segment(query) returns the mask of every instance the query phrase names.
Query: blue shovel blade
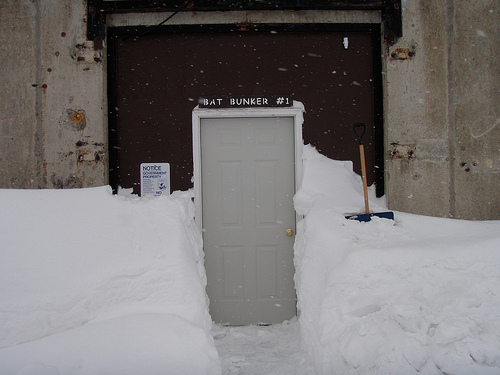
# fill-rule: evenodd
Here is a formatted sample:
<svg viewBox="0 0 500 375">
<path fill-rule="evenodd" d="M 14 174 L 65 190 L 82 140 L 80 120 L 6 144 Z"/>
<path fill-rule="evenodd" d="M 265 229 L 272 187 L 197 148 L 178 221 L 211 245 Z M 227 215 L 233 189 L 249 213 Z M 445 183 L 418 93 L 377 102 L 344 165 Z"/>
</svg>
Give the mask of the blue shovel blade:
<svg viewBox="0 0 500 375">
<path fill-rule="evenodd" d="M 391 220 L 394 220 L 394 213 L 392 212 L 381 212 L 379 213 L 359 214 L 345 216 L 346 219 L 352 220 L 356 220 L 362 222 L 367 222 L 371 221 L 371 218 L 375 216 Z"/>
</svg>

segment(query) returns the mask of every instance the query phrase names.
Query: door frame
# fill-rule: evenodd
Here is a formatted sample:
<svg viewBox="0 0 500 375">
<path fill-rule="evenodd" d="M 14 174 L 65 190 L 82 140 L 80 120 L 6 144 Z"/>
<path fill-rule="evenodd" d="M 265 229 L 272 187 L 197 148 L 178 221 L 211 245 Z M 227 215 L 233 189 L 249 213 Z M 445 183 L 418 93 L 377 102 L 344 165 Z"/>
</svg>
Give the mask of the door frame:
<svg viewBox="0 0 500 375">
<path fill-rule="evenodd" d="M 294 165 L 295 193 L 299 190 L 302 181 L 303 171 L 302 153 L 303 147 L 302 131 L 304 107 L 302 103 L 297 101 L 293 101 L 293 105 L 289 107 L 257 108 L 235 108 L 211 109 L 201 108 L 198 106 L 193 109 L 192 116 L 193 144 L 193 156 L 194 172 L 193 176 L 194 190 L 195 221 L 201 233 L 203 229 L 203 219 L 202 184 L 201 171 L 202 167 L 201 152 L 201 143 L 200 128 L 202 119 L 225 118 L 239 118 L 243 117 L 248 118 L 261 118 L 265 117 L 269 118 L 278 117 L 293 117 L 294 135 L 294 150 L 295 156 Z M 300 220 L 299 215 L 295 214 L 295 225 Z"/>
</svg>

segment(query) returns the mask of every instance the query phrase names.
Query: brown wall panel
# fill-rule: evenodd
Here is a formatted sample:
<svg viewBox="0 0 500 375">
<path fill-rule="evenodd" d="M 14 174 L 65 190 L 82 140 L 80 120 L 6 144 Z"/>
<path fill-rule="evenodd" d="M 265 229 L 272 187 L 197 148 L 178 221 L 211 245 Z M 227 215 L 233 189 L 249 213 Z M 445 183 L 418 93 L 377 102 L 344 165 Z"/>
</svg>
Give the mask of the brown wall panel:
<svg viewBox="0 0 500 375">
<path fill-rule="evenodd" d="M 139 193 L 139 164 L 143 162 L 170 162 L 172 171 L 171 182 L 173 190 L 184 190 L 192 187 L 192 150 L 191 113 L 199 97 L 219 95 L 289 95 L 305 104 L 306 111 L 303 129 L 304 142 L 313 144 L 320 152 L 335 160 L 354 160 L 355 168 L 359 171 L 358 145 L 352 127 L 355 122 L 365 122 L 367 126 L 365 145 L 369 184 L 374 181 L 375 162 L 374 129 L 376 118 L 373 34 L 369 32 L 348 31 L 344 32 L 252 32 L 203 33 L 173 33 L 144 35 L 136 39 L 117 36 L 114 43 L 115 80 L 112 88 L 115 100 L 116 113 L 110 130 L 117 133 L 113 146 L 117 170 L 115 183 L 123 187 L 132 187 Z"/>
</svg>

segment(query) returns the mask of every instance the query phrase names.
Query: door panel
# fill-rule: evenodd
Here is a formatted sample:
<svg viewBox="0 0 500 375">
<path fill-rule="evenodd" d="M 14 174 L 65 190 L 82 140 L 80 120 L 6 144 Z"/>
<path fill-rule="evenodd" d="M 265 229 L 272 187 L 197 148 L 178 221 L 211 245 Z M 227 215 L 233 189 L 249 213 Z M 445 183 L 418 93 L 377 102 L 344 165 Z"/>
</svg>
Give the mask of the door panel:
<svg viewBox="0 0 500 375">
<path fill-rule="evenodd" d="M 295 192 L 294 137 L 293 117 L 273 118 L 235 118 L 201 119 L 200 124 L 204 249 L 208 283 L 207 290 L 210 300 L 210 311 L 215 322 L 231 324 L 279 323 L 296 315 L 296 299 L 294 286 L 293 247 L 294 237 L 285 235 L 287 229 L 295 229 L 295 215 L 292 198 Z"/>
</svg>

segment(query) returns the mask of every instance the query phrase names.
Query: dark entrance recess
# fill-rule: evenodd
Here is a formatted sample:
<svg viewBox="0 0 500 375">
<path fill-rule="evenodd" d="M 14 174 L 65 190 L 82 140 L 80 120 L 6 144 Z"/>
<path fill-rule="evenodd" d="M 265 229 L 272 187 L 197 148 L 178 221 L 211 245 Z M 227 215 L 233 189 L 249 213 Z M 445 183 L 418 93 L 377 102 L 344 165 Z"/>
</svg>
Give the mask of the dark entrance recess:
<svg viewBox="0 0 500 375">
<path fill-rule="evenodd" d="M 376 182 L 378 196 L 383 195 L 383 151 L 380 26 L 369 24 L 346 25 L 338 24 L 288 25 L 251 25 L 242 29 L 235 25 L 165 26 L 136 38 L 144 30 L 138 27 L 108 29 L 109 56 L 110 160 L 110 184 L 114 187 L 134 188 L 134 193 L 139 193 L 139 164 L 147 162 L 168 162 L 171 166 L 171 190 L 185 190 L 192 187 L 192 138 L 191 113 L 200 97 L 220 95 L 288 95 L 304 103 L 306 109 L 303 128 L 304 143 L 313 145 L 323 154 L 335 160 L 353 160 L 356 172 L 360 173 L 358 144 L 351 125 L 361 122 L 366 123 L 365 148 L 369 184 Z"/>
</svg>

